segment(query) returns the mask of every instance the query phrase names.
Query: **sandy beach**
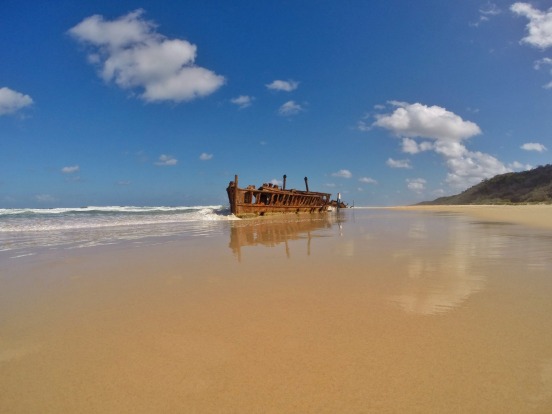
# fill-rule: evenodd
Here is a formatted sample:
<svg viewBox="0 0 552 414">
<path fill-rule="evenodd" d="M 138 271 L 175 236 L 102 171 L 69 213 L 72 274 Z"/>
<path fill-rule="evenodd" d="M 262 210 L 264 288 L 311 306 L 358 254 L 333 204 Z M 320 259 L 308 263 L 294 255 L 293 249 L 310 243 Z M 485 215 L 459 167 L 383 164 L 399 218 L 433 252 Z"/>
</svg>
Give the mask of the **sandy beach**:
<svg viewBox="0 0 552 414">
<path fill-rule="evenodd" d="M 548 413 L 552 404 L 552 277 L 551 206 L 517 207 L 416 207 L 343 211 L 339 216 L 230 222 L 213 225 L 204 234 L 145 243 L 67 250 L 47 250 L 33 256 L 3 261 L 0 272 L 0 413 L 149 413 L 154 412 L 233 413 Z"/>
<path fill-rule="evenodd" d="M 552 229 L 552 205 L 440 205 L 438 206 L 407 206 L 391 207 L 391 209 L 410 211 L 445 212 L 451 212 L 465 214 L 484 220 L 500 222 L 506 222 L 520 224 L 537 228 L 541 228 Z"/>
</svg>

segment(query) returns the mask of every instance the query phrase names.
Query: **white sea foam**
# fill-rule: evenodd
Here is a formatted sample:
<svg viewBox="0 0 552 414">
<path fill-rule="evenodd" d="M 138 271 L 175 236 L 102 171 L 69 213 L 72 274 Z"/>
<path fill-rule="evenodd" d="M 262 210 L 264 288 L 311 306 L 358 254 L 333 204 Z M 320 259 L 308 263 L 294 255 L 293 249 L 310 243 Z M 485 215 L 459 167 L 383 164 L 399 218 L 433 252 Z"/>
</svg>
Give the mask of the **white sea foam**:
<svg viewBox="0 0 552 414">
<path fill-rule="evenodd" d="M 238 219 L 221 206 L 142 207 L 129 206 L 92 206 L 80 208 L 31 209 L 0 209 L 0 251 L 19 251 L 24 258 L 28 250 L 46 247 L 77 248 L 118 243 L 124 240 L 135 240 L 156 237 L 207 236 L 222 231 L 219 223 Z"/>
</svg>

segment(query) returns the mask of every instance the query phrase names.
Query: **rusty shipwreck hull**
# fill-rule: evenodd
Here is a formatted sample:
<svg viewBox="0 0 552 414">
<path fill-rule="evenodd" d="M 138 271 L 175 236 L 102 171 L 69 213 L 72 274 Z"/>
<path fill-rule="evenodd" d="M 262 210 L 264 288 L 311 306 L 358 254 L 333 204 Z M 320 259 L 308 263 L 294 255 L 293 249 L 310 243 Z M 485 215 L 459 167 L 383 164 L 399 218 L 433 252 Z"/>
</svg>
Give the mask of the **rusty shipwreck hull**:
<svg viewBox="0 0 552 414">
<path fill-rule="evenodd" d="M 315 192 L 309 192 L 307 176 L 305 179 L 306 191 L 302 191 L 293 189 L 285 190 L 286 178 L 285 174 L 282 188 L 272 184 L 264 184 L 257 189 L 253 184 L 241 189 L 238 185 L 238 176 L 236 175 L 235 180 L 230 182 L 227 189 L 231 212 L 238 217 L 246 217 L 261 216 L 273 214 L 294 213 L 304 213 L 327 212 L 330 205 L 330 200 L 331 194 L 327 193 Z"/>
</svg>

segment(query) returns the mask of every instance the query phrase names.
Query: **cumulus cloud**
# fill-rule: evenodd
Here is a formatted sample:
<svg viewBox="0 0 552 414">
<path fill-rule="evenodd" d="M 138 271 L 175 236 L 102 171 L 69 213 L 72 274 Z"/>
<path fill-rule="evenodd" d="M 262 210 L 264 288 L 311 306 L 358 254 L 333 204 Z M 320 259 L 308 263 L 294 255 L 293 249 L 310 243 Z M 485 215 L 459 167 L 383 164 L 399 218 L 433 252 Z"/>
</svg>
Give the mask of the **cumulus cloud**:
<svg viewBox="0 0 552 414">
<path fill-rule="evenodd" d="M 33 102 L 32 98 L 28 95 L 23 94 L 6 87 L 2 87 L 0 90 L 0 116 L 3 115 L 15 113 L 19 110 L 32 104 Z"/>
<path fill-rule="evenodd" d="M 203 161 L 211 160 L 213 158 L 213 154 L 205 153 L 205 152 L 200 154 L 199 159 Z"/>
<path fill-rule="evenodd" d="M 480 134 L 481 130 L 475 123 L 468 121 L 464 121 L 461 117 L 438 106 L 427 106 L 419 103 L 411 104 L 394 101 L 390 103 L 397 108 L 390 114 L 380 115 L 376 115 L 375 126 L 381 127 L 389 130 L 398 136 L 405 137 L 413 137 L 428 138 L 440 140 L 459 140 L 471 137 Z"/>
<path fill-rule="evenodd" d="M 535 8 L 529 3 L 517 2 L 510 7 L 511 11 L 518 15 L 526 17 L 529 21 L 527 27 L 528 35 L 522 39 L 522 42 L 541 49 L 545 49 L 552 46 L 552 8 L 550 8 L 545 12 L 539 10 Z"/>
<path fill-rule="evenodd" d="M 255 98 L 254 97 L 243 95 L 238 96 L 238 97 L 231 99 L 231 103 L 235 104 L 236 105 L 241 109 L 245 108 L 250 106 Z"/>
<path fill-rule="evenodd" d="M 387 165 L 392 168 L 398 168 L 411 169 L 412 167 L 409 160 L 407 159 L 399 160 L 395 160 L 391 158 L 389 158 L 386 162 Z"/>
<path fill-rule="evenodd" d="M 375 179 L 368 177 L 360 177 L 358 181 L 362 183 L 369 184 L 377 184 L 377 181 Z"/>
<path fill-rule="evenodd" d="M 449 171 L 447 174 L 446 182 L 454 188 L 461 189 L 474 185 L 482 181 L 483 179 L 492 177 L 499 174 L 503 174 L 511 171 L 503 163 L 491 155 L 480 152 L 473 152 L 465 150 L 460 156 L 454 156 L 446 157 L 446 161 Z"/>
<path fill-rule="evenodd" d="M 448 168 L 447 183 L 453 187 L 460 189 L 476 184 L 483 179 L 510 171 L 508 167 L 491 155 L 480 152 L 469 151 L 463 141 L 481 133 L 479 126 L 472 122 L 464 120 L 459 116 L 439 106 L 427 106 L 419 103 L 411 104 L 400 102 L 391 102 L 395 109 L 391 113 L 377 115 L 373 125 L 387 129 L 397 136 L 401 137 L 402 151 L 413 155 L 425 151 L 433 151 L 443 157 Z M 387 163 L 390 167 L 399 168 L 411 168 L 407 160 L 394 160 L 390 158 Z M 415 139 L 419 138 L 425 139 L 420 142 Z"/>
<path fill-rule="evenodd" d="M 421 178 L 416 178 L 414 179 L 408 179 L 406 180 L 408 189 L 417 193 L 420 193 L 425 190 L 425 186 L 427 182 L 425 179 Z"/>
<path fill-rule="evenodd" d="M 433 143 L 428 141 L 424 141 L 420 143 L 418 143 L 414 140 L 410 138 L 402 138 L 402 151 L 406 153 L 415 154 L 433 149 L 434 147 Z"/>
<path fill-rule="evenodd" d="M 299 84 L 299 82 L 292 80 L 285 81 L 281 80 L 275 80 L 271 83 L 266 85 L 267 88 L 271 90 L 283 91 L 290 92 L 298 88 Z"/>
<path fill-rule="evenodd" d="M 342 169 L 338 171 L 331 174 L 333 177 L 346 178 L 348 179 L 352 177 L 352 173 L 348 170 L 346 169 Z"/>
<path fill-rule="evenodd" d="M 530 170 L 534 168 L 532 165 L 528 164 L 523 164 L 517 161 L 515 161 L 513 162 L 508 164 L 508 168 L 511 170 L 516 171 L 523 171 Z"/>
<path fill-rule="evenodd" d="M 67 174 L 72 174 L 79 171 L 80 169 L 79 165 L 76 165 L 72 166 L 67 166 L 62 168 L 61 171 L 62 173 Z"/>
<path fill-rule="evenodd" d="M 304 109 L 301 105 L 292 100 L 290 100 L 282 105 L 279 109 L 278 111 L 280 115 L 285 116 L 289 116 L 297 114 L 303 111 Z"/>
<path fill-rule="evenodd" d="M 142 91 L 139 96 L 147 102 L 170 101 L 178 102 L 187 101 L 211 94 L 224 84 L 225 78 L 195 64 L 197 47 L 187 41 L 178 39 L 169 39 L 156 32 L 156 27 L 154 23 L 143 18 L 144 11 L 140 9 L 113 20 L 105 20 L 103 16 L 95 15 L 86 18 L 68 31 L 71 36 L 90 47 L 91 51 L 88 57 L 89 62 L 97 66 L 101 77 L 107 82 L 113 82 L 123 89 L 138 89 Z"/>
<path fill-rule="evenodd" d="M 542 152 L 547 151 L 547 149 L 543 144 L 537 143 L 524 143 L 520 148 L 526 151 L 533 151 Z"/>
<path fill-rule="evenodd" d="M 161 155 L 160 155 L 157 162 L 155 162 L 155 165 L 160 166 L 173 166 L 177 164 L 178 160 L 172 156 L 163 154 Z"/>
</svg>

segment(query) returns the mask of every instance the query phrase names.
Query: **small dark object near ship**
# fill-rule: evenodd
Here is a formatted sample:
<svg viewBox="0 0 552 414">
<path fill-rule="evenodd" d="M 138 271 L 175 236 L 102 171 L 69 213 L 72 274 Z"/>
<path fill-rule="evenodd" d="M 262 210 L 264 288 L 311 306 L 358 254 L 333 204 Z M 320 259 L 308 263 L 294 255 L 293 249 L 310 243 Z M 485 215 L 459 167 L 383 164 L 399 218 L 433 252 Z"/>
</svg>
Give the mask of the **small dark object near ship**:
<svg viewBox="0 0 552 414">
<path fill-rule="evenodd" d="M 304 178 L 305 181 L 306 191 L 302 191 L 293 189 L 286 189 L 286 175 L 283 176 L 283 184 L 281 189 L 278 185 L 264 183 L 259 189 L 252 185 L 249 185 L 245 188 L 239 188 L 238 183 L 238 176 L 236 175 L 235 180 L 230 182 L 227 188 L 231 211 L 236 216 L 241 218 L 246 217 L 263 216 L 272 214 L 293 213 L 310 213 L 327 212 L 331 204 L 330 197 L 330 193 L 313 192 L 309 190 L 307 177 Z"/>
</svg>

